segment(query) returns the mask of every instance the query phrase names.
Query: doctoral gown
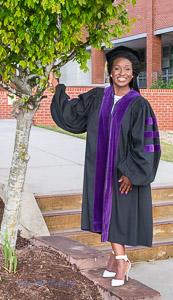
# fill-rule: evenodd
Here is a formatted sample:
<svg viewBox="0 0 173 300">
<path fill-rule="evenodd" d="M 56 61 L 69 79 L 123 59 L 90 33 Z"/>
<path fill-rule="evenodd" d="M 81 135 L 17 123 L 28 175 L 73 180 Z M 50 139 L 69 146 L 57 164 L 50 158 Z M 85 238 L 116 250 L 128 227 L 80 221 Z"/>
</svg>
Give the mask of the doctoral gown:
<svg viewBox="0 0 173 300">
<path fill-rule="evenodd" d="M 152 205 L 151 190 L 150 183 L 154 180 L 158 166 L 161 152 L 157 122 L 155 115 L 149 102 L 139 94 L 133 100 L 129 105 L 121 121 L 119 137 L 114 142 L 118 144 L 113 176 L 113 190 L 111 202 L 111 214 L 109 223 L 108 234 L 106 240 L 116 243 L 135 246 L 138 245 L 151 246 L 153 234 Z M 56 90 L 51 103 L 51 112 L 53 120 L 58 126 L 67 131 L 77 134 L 87 132 L 84 173 L 83 192 L 81 230 L 96 232 L 93 225 L 93 209 L 97 210 L 97 207 L 94 208 L 94 200 L 96 176 L 96 162 L 99 116 L 104 95 L 106 89 L 102 88 L 95 88 L 72 99 L 65 93 L 66 87 L 62 84 L 56 85 Z M 132 189 L 127 195 L 123 194 L 119 191 L 120 183 L 117 182 L 123 174 L 129 178 L 133 185 Z M 116 110 L 117 103 L 113 109 Z"/>
</svg>

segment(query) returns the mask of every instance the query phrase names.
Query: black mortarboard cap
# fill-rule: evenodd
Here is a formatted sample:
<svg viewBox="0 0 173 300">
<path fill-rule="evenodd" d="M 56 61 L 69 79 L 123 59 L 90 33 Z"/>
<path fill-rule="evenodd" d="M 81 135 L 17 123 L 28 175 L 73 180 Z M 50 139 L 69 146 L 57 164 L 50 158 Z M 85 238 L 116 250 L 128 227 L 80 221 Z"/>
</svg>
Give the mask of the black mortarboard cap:
<svg viewBox="0 0 173 300">
<path fill-rule="evenodd" d="M 140 57 L 138 52 L 136 50 L 123 46 L 119 46 L 115 48 L 110 51 L 106 54 L 106 59 L 109 64 L 109 62 L 110 60 L 115 57 L 116 59 L 116 57 L 120 57 L 122 54 L 122 58 L 124 53 L 125 54 L 127 58 L 128 53 L 130 53 L 136 56 L 140 62 Z"/>
</svg>

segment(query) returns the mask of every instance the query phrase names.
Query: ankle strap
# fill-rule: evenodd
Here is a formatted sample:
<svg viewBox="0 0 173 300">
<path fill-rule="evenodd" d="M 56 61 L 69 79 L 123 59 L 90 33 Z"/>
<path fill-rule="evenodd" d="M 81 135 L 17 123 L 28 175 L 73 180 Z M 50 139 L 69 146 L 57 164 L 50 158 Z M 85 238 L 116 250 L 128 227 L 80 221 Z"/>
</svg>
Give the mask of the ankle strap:
<svg viewBox="0 0 173 300">
<path fill-rule="evenodd" d="M 124 259 L 126 262 L 128 260 L 127 255 L 119 255 L 114 257 L 117 259 Z"/>
</svg>

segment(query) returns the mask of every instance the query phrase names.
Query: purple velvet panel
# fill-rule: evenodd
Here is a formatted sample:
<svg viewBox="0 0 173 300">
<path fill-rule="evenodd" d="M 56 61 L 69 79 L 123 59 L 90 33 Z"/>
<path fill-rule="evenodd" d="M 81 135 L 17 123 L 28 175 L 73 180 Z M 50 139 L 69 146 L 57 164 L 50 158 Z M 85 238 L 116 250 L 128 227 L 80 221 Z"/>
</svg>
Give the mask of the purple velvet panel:
<svg viewBox="0 0 173 300">
<path fill-rule="evenodd" d="M 145 119 L 145 125 L 154 125 L 152 124 L 156 125 L 157 123 L 157 118 L 155 117 L 153 118 L 149 117 Z"/>
<path fill-rule="evenodd" d="M 149 117 L 150 118 L 146 118 L 145 121 L 145 125 L 153 125 L 153 118 Z"/>
<path fill-rule="evenodd" d="M 145 145 L 144 147 L 144 151 L 147 152 L 154 152 L 154 145 L 152 144 L 150 145 Z"/>
<path fill-rule="evenodd" d="M 161 147 L 160 144 L 156 145 L 152 144 L 148 145 L 145 145 L 144 147 L 144 151 L 147 152 L 160 152 L 161 151 Z"/>
<path fill-rule="evenodd" d="M 98 232 L 102 232 L 102 242 L 107 241 L 110 222 L 112 204 L 113 186 L 113 177 L 117 153 L 120 130 L 123 117 L 128 108 L 131 103 L 136 97 L 140 95 L 137 91 L 132 90 L 118 101 L 113 111 L 109 129 L 109 123 L 113 101 L 113 87 L 111 86 L 105 90 L 99 117 L 98 135 L 97 144 L 96 162 L 95 185 L 94 205 L 93 210 L 93 231 Z"/>
<path fill-rule="evenodd" d="M 157 131 L 145 131 L 144 133 L 144 137 L 147 139 L 148 138 L 159 138 L 159 132 Z"/>
<path fill-rule="evenodd" d="M 156 125 L 157 123 L 157 118 L 155 116 L 153 119 L 153 124 Z"/>
<path fill-rule="evenodd" d="M 161 145 L 159 143 L 158 145 L 154 145 L 155 152 L 160 152 L 161 150 Z"/>
<path fill-rule="evenodd" d="M 99 117 L 98 132 L 97 144 L 96 161 L 95 184 L 94 206 L 93 207 L 93 231 L 97 232 L 101 232 L 102 230 L 102 217 L 103 209 L 104 187 L 106 167 L 106 164 L 108 148 L 109 123 L 110 116 L 113 103 L 113 99 L 114 93 L 113 86 L 110 86 L 104 90 L 104 95 L 102 101 L 102 105 L 100 111 Z"/>
</svg>

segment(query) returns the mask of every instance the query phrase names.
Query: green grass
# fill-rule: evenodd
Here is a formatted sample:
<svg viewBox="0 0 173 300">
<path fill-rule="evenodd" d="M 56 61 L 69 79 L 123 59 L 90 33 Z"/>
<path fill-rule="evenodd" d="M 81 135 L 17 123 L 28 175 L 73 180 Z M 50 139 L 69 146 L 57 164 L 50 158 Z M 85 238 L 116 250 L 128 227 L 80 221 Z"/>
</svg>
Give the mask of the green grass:
<svg viewBox="0 0 173 300">
<path fill-rule="evenodd" d="M 161 158 L 162 160 L 170 162 L 173 162 L 173 145 L 168 144 L 163 142 L 161 142 L 162 151 Z M 51 126 L 39 125 L 35 125 L 38 127 L 50 130 L 61 133 L 65 134 L 79 138 L 84 139 L 86 139 L 86 133 L 80 134 L 74 134 L 66 131 L 57 126 Z"/>
<path fill-rule="evenodd" d="M 59 127 L 55 125 L 56 126 L 51 126 L 39 125 L 35 125 L 35 126 L 46 129 L 54 131 L 60 133 L 65 134 L 79 138 L 84 139 L 86 139 L 86 133 L 78 134 L 74 134 L 64 130 Z"/>
<path fill-rule="evenodd" d="M 161 159 L 165 161 L 172 162 L 173 162 L 173 145 L 162 142 L 161 141 L 161 146 L 162 150 Z"/>
</svg>

